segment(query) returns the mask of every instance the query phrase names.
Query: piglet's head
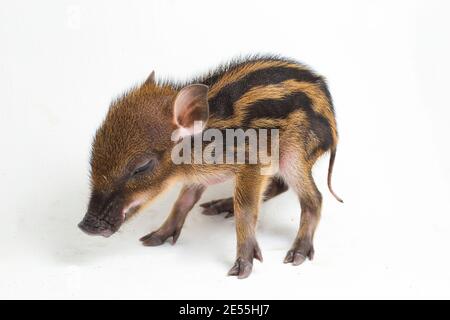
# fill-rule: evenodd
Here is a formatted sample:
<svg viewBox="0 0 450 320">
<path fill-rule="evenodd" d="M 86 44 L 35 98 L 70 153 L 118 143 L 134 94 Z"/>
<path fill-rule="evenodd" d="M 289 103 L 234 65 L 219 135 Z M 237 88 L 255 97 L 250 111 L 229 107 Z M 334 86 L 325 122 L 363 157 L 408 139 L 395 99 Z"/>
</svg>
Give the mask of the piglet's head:
<svg viewBox="0 0 450 320">
<path fill-rule="evenodd" d="M 181 137 L 194 134 L 194 122 L 199 121 L 206 124 L 208 117 L 207 86 L 200 84 L 193 84 L 178 90 L 168 85 L 156 85 L 153 72 L 144 84 L 130 91 L 112 103 L 103 123 L 97 131 L 93 142 L 91 154 L 91 194 L 86 215 L 78 226 L 88 234 L 108 237 L 117 231 L 126 219 L 167 188 L 177 176 L 177 166 L 171 161 L 171 151 L 176 142 L 173 138 L 174 131 Z"/>
</svg>

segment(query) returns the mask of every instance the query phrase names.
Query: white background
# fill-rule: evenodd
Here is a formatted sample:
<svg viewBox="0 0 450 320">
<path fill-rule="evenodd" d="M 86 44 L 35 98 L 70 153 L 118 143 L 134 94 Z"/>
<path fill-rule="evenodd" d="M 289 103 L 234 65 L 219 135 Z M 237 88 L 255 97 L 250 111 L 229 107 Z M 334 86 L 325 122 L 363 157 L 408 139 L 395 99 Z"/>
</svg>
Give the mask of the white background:
<svg viewBox="0 0 450 320">
<path fill-rule="evenodd" d="M 0 298 L 288 298 L 450 298 L 450 212 L 449 91 L 449 1 L 174 1 L 2 1 L 0 20 Z M 255 262 L 253 274 L 246 281 L 225 276 L 235 259 L 234 220 L 202 216 L 197 205 L 188 218 L 178 243 L 154 248 L 142 247 L 137 239 L 161 225 L 178 192 L 173 189 L 109 239 L 85 236 L 76 227 L 86 208 L 89 193 L 88 172 L 89 150 L 93 135 L 105 114 L 111 99 L 144 78 L 155 68 L 158 77 L 185 79 L 237 55 L 258 52 L 279 53 L 305 62 L 327 77 L 335 100 L 341 139 L 334 171 L 334 188 L 345 200 L 344 205 L 335 201 L 327 190 L 325 181 L 328 159 L 322 159 L 315 168 L 316 181 L 324 196 L 323 214 L 315 242 L 316 259 L 299 267 L 283 264 L 282 260 L 297 232 L 300 208 L 295 195 L 289 192 L 263 205 L 257 235 L 265 258 L 264 263 Z M 204 201 L 231 195 L 231 184 L 210 188 L 203 197 Z"/>
</svg>

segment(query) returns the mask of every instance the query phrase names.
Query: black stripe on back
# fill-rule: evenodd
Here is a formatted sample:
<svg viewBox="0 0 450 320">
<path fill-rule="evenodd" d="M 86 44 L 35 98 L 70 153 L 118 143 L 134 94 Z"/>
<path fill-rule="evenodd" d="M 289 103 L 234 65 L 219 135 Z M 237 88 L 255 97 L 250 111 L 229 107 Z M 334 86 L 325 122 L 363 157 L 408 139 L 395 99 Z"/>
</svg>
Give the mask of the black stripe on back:
<svg viewBox="0 0 450 320">
<path fill-rule="evenodd" d="M 248 127 L 252 120 L 263 118 L 278 119 L 282 119 L 287 117 L 294 111 L 301 109 L 306 111 L 310 110 L 313 111 L 311 99 L 303 92 L 297 92 L 280 99 L 266 99 L 260 100 L 246 107 L 246 114 L 242 123 L 243 127 Z"/>
<path fill-rule="evenodd" d="M 310 126 L 310 130 L 316 135 L 320 142 L 318 147 L 324 151 L 328 150 L 333 141 L 330 125 L 327 119 L 323 115 L 319 114 L 314 111 L 311 99 L 303 92 L 297 92 L 280 99 L 268 99 L 260 100 L 253 104 L 247 107 L 246 114 L 242 123 L 242 127 L 247 128 L 251 127 L 251 121 L 264 118 L 275 119 L 285 119 L 293 112 L 297 110 L 303 110 L 306 114 Z"/>
<path fill-rule="evenodd" d="M 306 82 L 316 83 L 321 80 L 321 77 L 314 75 L 311 71 L 288 67 L 270 67 L 255 71 L 248 74 L 238 81 L 232 83 L 222 88 L 215 97 L 209 100 L 210 112 L 213 117 L 222 118 L 227 118 L 232 116 L 234 112 L 233 104 L 243 96 L 247 91 L 256 86 L 261 86 L 279 83 L 290 79 Z M 210 79 L 207 83 L 211 83 Z"/>
</svg>

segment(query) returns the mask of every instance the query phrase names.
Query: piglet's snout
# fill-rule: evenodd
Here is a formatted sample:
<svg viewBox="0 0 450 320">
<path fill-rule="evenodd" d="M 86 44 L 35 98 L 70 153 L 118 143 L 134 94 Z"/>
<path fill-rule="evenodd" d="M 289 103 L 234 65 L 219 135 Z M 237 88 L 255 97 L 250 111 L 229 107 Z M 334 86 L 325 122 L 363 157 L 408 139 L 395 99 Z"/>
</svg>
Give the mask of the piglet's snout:
<svg viewBox="0 0 450 320">
<path fill-rule="evenodd" d="M 102 236 L 107 237 L 111 236 L 114 232 L 110 229 L 108 225 L 94 216 L 88 213 L 78 225 L 79 228 L 84 232 L 89 235 L 98 235 Z"/>
</svg>

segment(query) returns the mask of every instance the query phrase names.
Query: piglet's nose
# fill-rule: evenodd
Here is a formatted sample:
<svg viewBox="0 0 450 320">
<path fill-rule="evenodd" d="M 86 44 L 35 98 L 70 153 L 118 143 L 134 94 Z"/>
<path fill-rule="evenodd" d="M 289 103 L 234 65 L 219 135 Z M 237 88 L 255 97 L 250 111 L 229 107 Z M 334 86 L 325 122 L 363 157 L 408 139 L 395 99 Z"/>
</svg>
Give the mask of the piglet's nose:
<svg viewBox="0 0 450 320">
<path fill-rule="evenodd" d="M 89 235 L 93 235 L 94 233 L 92 229 L 88 227 L 89 226 L 85 223 L 84 219 L 83 221 L 81 221 L 78 225 L 79 228 L 84 232 Z"/>
<path fill-rule="evenodd" d="M 88 214 L 86 214 L 82 221 L 78 224 L 78 227 L 84 232 L 90 235 L 96 234 L 99 232 L 96 232 L 98 228 L 94 227 L 98 225 L 98 221 L 92 215 Z"/>
<path fill-rule="evenodd" d="M 78 227 L 85 233 L 89 235 L 99 235 L 104 237 L 108 237 L 112 235 L 114 232 L 108 228 L 106 228 L 103 226 L 98 225 L 98 220 L 93 217 L 89 215 L 86 215 L 82 221 L 78 224 Z"/>
</svg>

